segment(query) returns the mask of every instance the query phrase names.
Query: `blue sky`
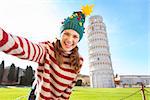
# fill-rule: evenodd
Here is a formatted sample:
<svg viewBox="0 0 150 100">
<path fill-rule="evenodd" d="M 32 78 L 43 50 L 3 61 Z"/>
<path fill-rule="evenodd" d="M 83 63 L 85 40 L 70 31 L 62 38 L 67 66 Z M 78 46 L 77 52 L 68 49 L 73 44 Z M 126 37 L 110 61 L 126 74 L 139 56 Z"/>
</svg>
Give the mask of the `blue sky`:
<svg viewBox="0 0 150 100">
<path fill-rule="evenodd" d="M 149 8 L 148 8 L 150 1 L 146 0 L 54 0 L 56 1 L 48 0 L 15 0 L 11 1 L 7 0 L 0 0 L 0 27 L 4 28 L 7 32 L 24 37 L 25 37 L 34 42 L 38 42 L 46 40 L 51 40 L 59 35 L 60 24 L 63 19 L 71 15 L 73 11 L 77 11 L 80 10 L 81 6 L 87 4 L 95 4 L 92 15 L 102 15 L 106 27 L 110 49 L 112 62 L 114 73 L 123 74 L 150 74 L 150 63 L 148 64 L 150 54 L 147 53 L 150 51 L 149 44 L 150 40 L 148 38 L 150 31 L 148 28 L 149 24 Z M 82 74 L 89 74 L 88 57 L 88 49 L 87 45 L 86 32 L 84 37 L 79 44 L 80 52 L 82 56 L 83 56 L 85 60 L 84 65 L 81 71 Z M 34 66 L 38 66 L 35 63 L 19 60 L 14 57 L 11 59 L 7 59 L 11 57 L 0 52 L 0 60 L 6 60 L 8 65 L 14 61 L 17 66 L 21 66 L 19 62 L 24 63 L 24 67 L 30 64 Z M 88 24 L 88 16 L 86 19 L 85 28 Z"/>
</svg>

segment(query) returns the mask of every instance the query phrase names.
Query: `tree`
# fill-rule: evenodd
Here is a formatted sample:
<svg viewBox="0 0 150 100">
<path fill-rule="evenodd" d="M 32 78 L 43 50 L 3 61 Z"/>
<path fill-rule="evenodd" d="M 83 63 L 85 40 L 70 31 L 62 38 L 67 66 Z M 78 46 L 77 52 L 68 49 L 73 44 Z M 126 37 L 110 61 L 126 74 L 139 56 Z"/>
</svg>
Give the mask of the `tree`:
<svg viewBox="0 0 150 100">
<path fill-rule="evenodd" d="M 18 82 L 19 74 L 19 69 L 21 68 L 17 67 L 16 76 L 16 82 Z"/>
<path fill-rule="evenodd" d="M 27 66 L 26 72 L 26 76 L 25 74 L 26 78 L 27 85 L 31 85 L 33 81 L 33 76 L 34 76 L 32 67 L 30 65 L 28 68 Z"/>
<path fill-rule="evenodd" d="M 4 70 L 4 59 L 0 65 L 0 84 L 2 82 Z"/>
<path fill-rule="evenodd" d="M 26 70 L 24 72 L 24 76 L 21 76 L 20 82 L 20 86 L 21 85 L 29 86 L 32 85 L 34 78 L 33 80 L 34 76 L 34 71 L 31 66 L 27 66 Z"/>
<path fill-rule="evenodd" d="M 7 80 L 11 82 L 15 81 L 15 64 L 13 63 L 10 67 L 9 72 L 7 78 L 9 79 Z"/>
<path fill-rule="evenodd" d="M 25 76 L 21 76 L 20 79 L 20 85 L 26 85 L 26 83 Z"/>
</svg>

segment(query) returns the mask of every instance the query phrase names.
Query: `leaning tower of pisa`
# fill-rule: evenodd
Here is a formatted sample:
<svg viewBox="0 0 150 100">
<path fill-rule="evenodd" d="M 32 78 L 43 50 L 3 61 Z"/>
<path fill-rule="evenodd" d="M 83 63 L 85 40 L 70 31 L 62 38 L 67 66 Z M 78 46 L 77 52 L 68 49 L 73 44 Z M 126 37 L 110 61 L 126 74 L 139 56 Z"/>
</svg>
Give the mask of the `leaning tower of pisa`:
<svg viewBox="0 0 150 100">
<path fill-rule="evenodd" d="M 89 19 L 89 23 L 87 32 L 87 36 L 89 51 L 89 59 L 90 75 L 90 79 L 91 87 L 98 88 L 109 88 L 114 87 L 114 83 L 113 76 L 114 78 L 113 72 L 111 59 L 110 54 L 109 48 L 107 35 L 106 28 L 105 24 L 103 22 L 103 18 L 101 16 L 95 15 L 96 16 L 91 16 Z"/>
</svg>

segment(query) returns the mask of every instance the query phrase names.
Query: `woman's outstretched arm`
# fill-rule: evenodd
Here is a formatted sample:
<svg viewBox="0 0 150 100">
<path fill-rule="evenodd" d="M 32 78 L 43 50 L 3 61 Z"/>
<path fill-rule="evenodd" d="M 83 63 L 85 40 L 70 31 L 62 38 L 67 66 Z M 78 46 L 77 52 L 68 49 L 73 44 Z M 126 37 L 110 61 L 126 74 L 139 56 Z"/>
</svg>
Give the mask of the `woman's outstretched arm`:
<svg viewBox="0 0 150 100">
<path fill-rule="evenodd" d="M 44 58 L 45 52 L 46 51 L 44 46 L 41 44 L 33 44 L 33 43 L 29 41 L 25 38 L 20 37 L 11 35 L 12 34 L 6 33 L 1 27 L 0 30 L 0 51 L 5 52 L 7 54 L 9 54 L 15 56 L 19 58 L 28 60 L 40 63 L 42 64 L 44 62 Z"/>
</svg>

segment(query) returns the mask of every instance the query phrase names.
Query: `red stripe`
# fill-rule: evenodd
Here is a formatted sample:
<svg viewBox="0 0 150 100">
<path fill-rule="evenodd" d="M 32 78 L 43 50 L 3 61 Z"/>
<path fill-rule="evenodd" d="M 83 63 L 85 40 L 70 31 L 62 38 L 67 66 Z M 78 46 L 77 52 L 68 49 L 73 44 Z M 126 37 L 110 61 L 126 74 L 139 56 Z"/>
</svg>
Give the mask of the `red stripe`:
<svg viewBox="0 0 150 100">
<path fill-rule="evenodd" d="M 71 80 L 71 82 L 74 78 L 69 77 L 62 74 L 56 71 L 53 67 L 52 65 L 51 68 L 53 70 L 55 74 L 62 78 L 66 79 L 67 80 Z"/>
<path fill-rule="evenodd" d="M 76 72 L 75 71 L 71 69 L 67 69 L 59 66 L 59 65 L 55 58 L 54 58 L 50 55 L 49 55 L 51 60 L 61 69 L 65 71 L 70 72 L 76 74 Z"/>
<path fill-rule="evenodd" d="M 61 96 L 62 98 L 66 100 L 66 99 L 69 100 L 69 96 L 68 98 L 62 95 Z"/>
<path fill-rule="evenodd" d="M 58 84 L 64 87 L 67 87 L 68 85 L 63 83 L 59 81 L 46 69 L 44 69 L 44 72 L 51 75 L 49 76 Z"/>
<path fill-rule="evenodd" d="M 23 52 L 22 52 L 18 54 L 11 54 L 14 56 L 21 56 L 25 54 L 24 50 Z M 22 59 L 23 59 L 23 58 L 22 57 Z"/>
<path fill-rule="evenodd" d="M 42 72 L 43 74 L 43 70 L 39 69 L 37 69 L 38 72 Z"/>
<path fill-rule="evenodd" d="M 39 45 L 38 45 L 40 50 L 39 55 L 39 59 L 38 57 L 39 61 L 38 61 L 39 63 L 44 53 L 44 51 L 42 47 L 41 46 L 41 50 Z"/>
<path fill-rule="evenodd" d="M 65 58 L 70 58 L 69 55 L 61 55 Z"/>
<path fill-rule="evenodd" d="M 0 47 L 2 47 L 5 43 L 6 45 L 6 43 L 8 40 L 8 34 L 3 30 L 2 29 L 3 33 L 3 37 L 1 41 L 0 42 Z"/>
<path fill-rule="evenodd" d="M 44 77 L 43 76 L 43 81 L 47 83 L 50 83 L 49 79 L 47 79 Z"/>
<path fill-rule="evenodd" d="M 50 82 L 50 84 L 57 92 L 61 93 L 63 91 L 57 88 Z"/>
<path fill-rule="evenodd" d="M 70 92 L 65 91 L 64 93 L 65 93 L 69 95 L 72 93 Z"/>
<path fill-rule="evenodd" d="M 11 55 L 17 56 L 21 55 L 21 56 L 25 54 L 23 47 L 23 43 L 20 37 L 16 37 L 19 39 L 20 45 L 23 51 L 21 53 L 17 54 L 13 54 Z"/>
<path fill-rule="evenodd" d="M 58 93 L 61 93 L 63 91 L 57 88 L 51 83 L 49 79 L 47 79 L 44 77 L 43 76 L 43 81 L 50 84 Z"/>
<path fill-rule="evenodd" d="M 12 47 L 5 51 L 3 52 L 7 53 L 14 49 L 17 49 L 18 47 L 18 45 L 15 41 L 15 43 Z"/>
<path fill-rule="evenodd" d="M 44 66 L 44 63 L 38 63 L 39 66 Z"/>
<path fill-rule="evenodd" d="M 45 63 L 49 65 L 50 65 L 50 62 L 46 59 L 45 58 Z"/>
<path fill-rule="evenodd" d="M 51 44 L 48 40 L 48 44 L 51 50 L 54 51 L 54 48 L 49 44 Z"/>
<path fill-rule="evenodd" d="M 25 54 L 23 47 L 23 43 L 20 37 L 16 37 L 19 39 L 20 45 L 23 51 L 21 53 L 17 54 L 13 54 L 11 55 L 17 56 L 21 56 Z"/>
<path fill-rule="evenodd" d="M 48 74 L 50 74 L 50 71 L 46 69 L 44 69 L 44 72 Z"/>
<path fill-rule="evenodd" d="M 44 51 L 42 47 L 41 46 L 42 51 L 40 52 L 42 53 L 39 59 L 39 63 L 41 59 L 44 54 Z"/>
<path fill-rule="evenodd" d="M 40 97 L 44 99 L 45 100 L 53 100 L 55 99 L 51 97 L 47 97 L 43 95 L 40 93 Z"/>
<path fill-rule="evenodd" d="M 40 78 L 40 81 L 42 77 L 38 74 L 37 77 Z"/>
<path fill-rule="evenodd" d="M 51 69 L 53 70 L 56 75 L 67 80 L 71 80 L 71 82 L 74 78 L 69 77 L 59 73 L 60 72 L 58 72 L 50 65 L 48 60 L 46 58 L 45 63 L 49 64 Z"/>
<path fill-rule="evenodd" d="M 26 39 L 25 39 L 27 43 L 28 49 L 28 53 L 27 51 L 28 55 L 26 59 L 29 59 L 30 55 L 30 48 L 29 41 Z"/>
<path fill-rule="evenodd" d="M 69 77 L 62 74 L 61 74 L 54 69 L 49 63 L 50 62 L 46 60 L 45 63 L 49 64 L 51 69 L 53 70 L 55 74 L 61 78 L 63 78 L 67 80 L 71 80 L 71 82 L 74 78 Z"/>
<path fill-rule="evenodd" d="M 42 85 L 42 89 L 47 92 L 51 92 L 51 90 L 50 89 L 45 87 Z"/>
<path fill-rule="evenodd" d="M 50 73 L 50 77 L 58 84 L 64 87 L 67 87 L 68 85 L 63 83 L 59 81 L 51 74 Z"/>
<path fill-rule="evenodd" d="M 54 48 L 50 46 L 50 48 L 53 52 L 54 50 Z"/>
<path fill-rule="evenodd" d="M 54 97 L 58 98 L 58 96 L 52 92 L 49 88 L 47 88 L 42 85 L 41 89 L 42 87 L 42 91 L 43 90 L 46 92 L 50 92 Z M 50 96 L 49 98 L 51 98 Z"/>
<path fill-rule="evenodd" d="M 64 64 L 71 65 L 71 63 L 69 62 L 64 62 Z"/>
<path fill-rule="evenodd" d="M 68 86 L 68 88 L 72 89 L 74 87 Z"/>
<path fill-rule="evenodd" d="M 44 69 L 44 72 L 51 75 L 49 76 L 58 84 L 64 87 L 67 87 L 68 85 L 61 82 L 57 80 L 56 81 L 56 77 L 55 79 L 54 76 L 46 69 Z"/>
<path fill-rule="evenodd" d="M 38 53 L 38 55 L 35 61 L 37 61 L 39 57 L 40 53 L 40 49 L 38 45 L 37 44 L 38 50 L 39 51 L 34 51 Z"/>
<path fill-rule="evenodd" d="M 31 60 L 32 62 L 35 57 L 36 52 L 35 45 L 32 43 L 31 43 L 34 49 L 34 50 L 33 58 Z"/>
<path fill-rule="evenodd" d="M 19 39 L 20 45 L 23 49 L 23 43 L 21 38 L 20 37 L 16 37 Z"/>
</svg>

